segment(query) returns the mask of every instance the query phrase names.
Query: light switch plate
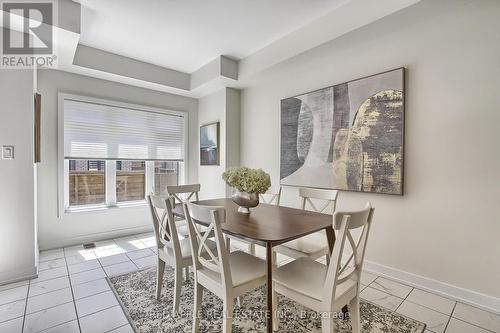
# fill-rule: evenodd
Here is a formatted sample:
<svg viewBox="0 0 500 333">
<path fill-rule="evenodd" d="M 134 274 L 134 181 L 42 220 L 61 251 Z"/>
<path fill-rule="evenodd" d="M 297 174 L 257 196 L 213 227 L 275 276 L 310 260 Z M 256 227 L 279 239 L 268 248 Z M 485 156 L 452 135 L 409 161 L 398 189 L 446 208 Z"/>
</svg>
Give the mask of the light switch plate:
<svg viewBox="0 0 500 333">
<path fill-rule="evenodd" d="M 14 159 L 14 146 L 2 146 L 2 159 L 6 160 L 10 159 Z"/>
</svg>

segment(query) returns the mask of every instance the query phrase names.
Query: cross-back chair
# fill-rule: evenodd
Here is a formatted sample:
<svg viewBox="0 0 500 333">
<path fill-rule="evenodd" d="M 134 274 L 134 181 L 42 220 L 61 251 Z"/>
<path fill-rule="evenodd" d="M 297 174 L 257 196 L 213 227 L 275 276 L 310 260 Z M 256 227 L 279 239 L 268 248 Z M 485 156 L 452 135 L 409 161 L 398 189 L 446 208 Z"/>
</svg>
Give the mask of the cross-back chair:
<svg viewBox="0 0 500 333">
<path fill-rule="evenodd" d="M 334 325 L 335 311 L 339 311 L 345 304 L 349 304 L 349 308 L 353 333 L 360 333 L 360 316 L 359 303 L 360 281 L 366 246 L 374 212 L 374 209 L 368 201 L 364 209 L 359 211 L 335 212 L 333 216 L 333 226 L 337 233 L 337 237 L 332 254 L 330 264 L 326 266 L 309 258 L 301 258 L 279 268 L 273 273 L 273 283 L 274 287 L 273 298 L 277 301 L 276 293 L 284 295 L 309 308 L 322 314 L 322 333 L 334 333 Z M 346 256 L 346 242 L 352 251 L 347 262 L 341 268 L 341 259 Z M 274 310 L 274 328 L 278 329 L 279 321 L 276 304 Z M 360 230 L 359 239 L 355 241 L 353 230 Z"/>
<path fill-rule="evenodd" d="M 283 188 L 279 187 L 278 191 L 270 190 L 265 193 L 259 195 L 260 201 L 261 203 L 279 206 L 280 205 L 281 193 L 282 189 Z"/>
<path fill-rule="evenodd" d="M 167 194 L 171 201 L 172 206 L 174 209 L 177 205 L 181 205 L 187 201 L 199 201 L 199 192 L 201 188 L 201 184 L 189 184 L 187 185 L 171 185 L 167 186 L 166 190 Z M 187 238 L 189 234 L 188 232 L 187 225 L 184 219 L 174 216 L 175 220 L 177 221 L 178 233 L 184 237 Z"/>
<path fill-rule="evenodd" d="M 330 254 L 328 250 L 328 243 L 325 231 L 320 231 L 275 247 L 275 251 L 296 259 L 303 257 L 308 257 L 312 259 L 317 259 L 325 255 L 326 255 L 328 262 Z M 338 191 L 336 190 L 317 189 L 307 188 L 299 188 L 299 195 L 301 199 L 301 208 L 304 210 L 308 209 L 316 212 L 328 214 L 333 214 L 336 209 L 336 204 L 338 196 Z"/>
<path fill-rule="evenodd" d="M 174 201 L 174 207 L 178 204 L 182 204 L 187 201 L 199 201 L 199 192 L 201 188 L 201 184 L 190 184 L 188 185 L 173 185 L 167 186 L 167 193 Z"/>
<path fill-rule="evenodd" d="M 152 216 L 158 256 L 157 269 L 156 298 L 160 301 L 164 272 L 166 264 L 174 268 L 174 292 L 173 309 L 174 313 L 179 310 L 180 293 L 182 285 L 182 269 L 192 266 L 191 244 L 188 238 L 179 238 L 177 228 L 177 224 L 174 219 L 172 208 L 171 200 L 160 196 L 151 194 L 148 199 Z M 209 241 L 207 246 L 215 247 L 214 241 Z"/>
<path fill-rule="evenodd" d="M 193 268 L 195 281 L 193 323 L 193 333 L 198 332 L 200 319 L 200 313 L 203 291 L 207 289 L 223 300 L 223 333 L 229 333 L 232 329 L 232 316 L 234 299 L 266 283 L 266 266 L 263 260 L 241 251 L 229 252 L 225 245 L 221 224 L 225 223 L 225 211 L 224 207 L 203 206 L 185 202 L 184 208 L 189 230 L 193 256 Z M 212 251 L 207 245 L 208 239 L 208 233 L 215 235 L 216 251 Z M 206 234 L 202 234 L 196 226 L 197 222 L 207 226 Z M 207 252 L 208 256 L 202 256 L 203 249 Z"/>
</svg>

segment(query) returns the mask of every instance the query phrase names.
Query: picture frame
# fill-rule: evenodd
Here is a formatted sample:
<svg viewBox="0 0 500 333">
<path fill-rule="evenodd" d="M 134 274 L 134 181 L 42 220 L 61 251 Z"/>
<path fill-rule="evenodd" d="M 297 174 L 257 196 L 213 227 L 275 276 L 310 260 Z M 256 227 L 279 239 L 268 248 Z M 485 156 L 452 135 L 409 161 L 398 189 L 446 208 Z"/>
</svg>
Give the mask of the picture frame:
<svg viewBox="0 0 500 333">
<path fill-rule="evenodd" d="M 214 122 L 200 126 L 200 166 L 211 166 L 220 165 L 220 122 Z"/>
<path fill-rule="evenodd" d="M 400 195 L 404 195 L 405 105 L 405 83 L 406 69 L 402 67 L 285 98 L 281 100 L 280 185 L 332 189 L 344 191 Z"/>
</svg>

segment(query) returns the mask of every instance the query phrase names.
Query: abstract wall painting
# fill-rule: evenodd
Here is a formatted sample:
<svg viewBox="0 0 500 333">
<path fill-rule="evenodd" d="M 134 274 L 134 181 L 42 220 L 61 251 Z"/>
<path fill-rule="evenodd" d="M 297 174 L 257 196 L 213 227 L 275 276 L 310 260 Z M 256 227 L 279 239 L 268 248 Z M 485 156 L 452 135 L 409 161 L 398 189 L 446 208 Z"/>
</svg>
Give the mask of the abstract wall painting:
<svg viewBox="0 0 500 333">
<path fill-rule="evenodd" d="M 219 141 L 220 135 L 220 123 L 218 122 L 216 123 L 208 124 L 200 127 L 200 165 L 220 165 L 220 145 Z"/>
<path fill-rule="evenodd" d="M 280 175 L 282 185 L 299 186 L 376 193 L 403 195 L 404 119 L 404 67 L 379 74 L 281 100 L 281 152 Z"/>
</svg>

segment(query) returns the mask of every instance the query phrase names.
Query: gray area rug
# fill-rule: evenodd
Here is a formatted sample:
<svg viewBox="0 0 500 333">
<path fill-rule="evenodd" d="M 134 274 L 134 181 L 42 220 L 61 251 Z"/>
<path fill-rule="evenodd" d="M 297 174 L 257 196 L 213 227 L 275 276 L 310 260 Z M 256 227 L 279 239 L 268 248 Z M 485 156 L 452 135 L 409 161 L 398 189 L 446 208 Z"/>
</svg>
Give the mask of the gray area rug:
<svg viewBox="0 0 500 333">
<path fill-rule="evenodd" d="M 172 268 L 166 268 L 161 301 L 156 301 L 155 296 L 156 267 L 108 278 L 108 281 L 120 302 L 132 326 L 137 333 L 153 333 L 162 332 L 167 333 L 191 332 L 193 295 L 193 283 L 192 274 L 188 281 L 184 282 L 181 295 L 180 311 L 176 316 L 172 316 L 173 284 L 173 272 Z M 424 324 L 373 304 L 362 300 L 361 307 L 362 332 L 371 333 L 422 333 L 425 328 Z M 241 307 L 235 306 L 233 317 L 233 332 L 244 333 L 265 332 L 265 315 L 266 297 L 263 287 L 245 295 L 242 299 Z M 289 299 L 279 296 L 279 303 L 280 314 L 282 318 L 279 332 L 285 333 L 294 332 L 321 332 L 321 321 L 316 312 L 311 311 Z M 200 328 L 199 332 L 221 332 L 222 322 L 222 302 L 218 297 L 205 290 L 203 300 Z M 349 319 L 337 319 L 337 332 L 342 333 L 351 332 Z"/>
</svg>

